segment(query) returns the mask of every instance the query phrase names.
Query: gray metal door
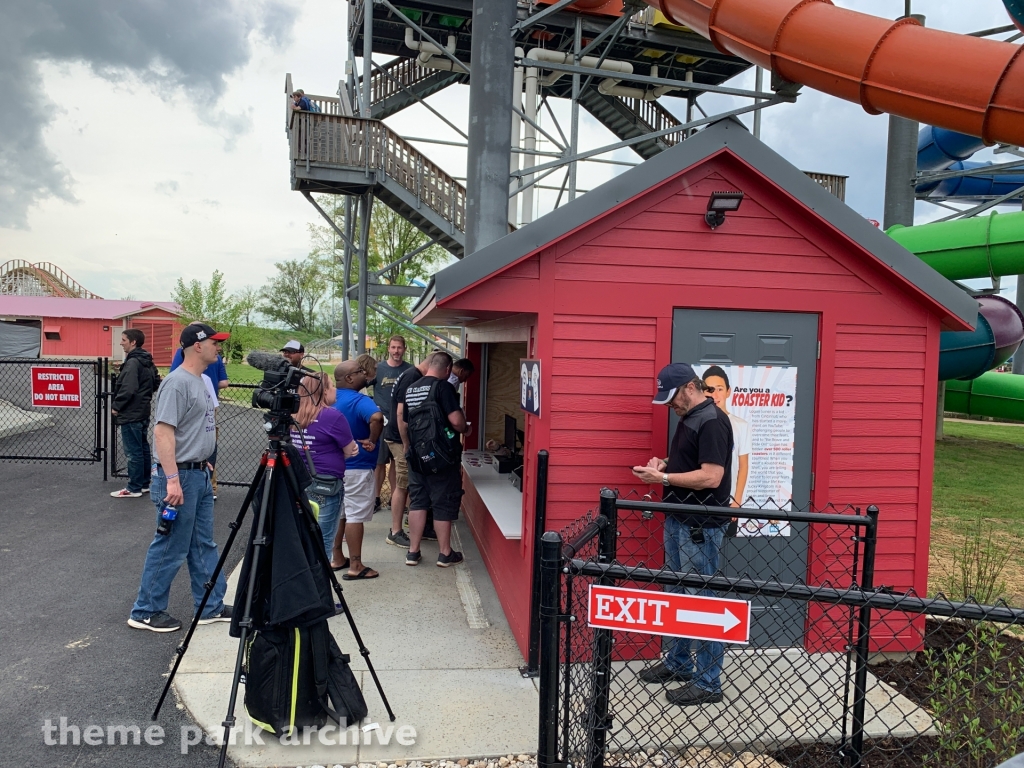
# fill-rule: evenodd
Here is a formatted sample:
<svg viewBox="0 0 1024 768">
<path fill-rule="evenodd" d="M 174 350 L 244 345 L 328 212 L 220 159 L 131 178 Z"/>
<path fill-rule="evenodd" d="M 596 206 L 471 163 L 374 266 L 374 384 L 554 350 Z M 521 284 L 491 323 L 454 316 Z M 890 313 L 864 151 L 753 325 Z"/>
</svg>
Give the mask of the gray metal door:
<svg viewBox="0 0 1024 768">
<path fill-rule="evenodd" d="M 810 314 L 676 309 L 674 313 L 672 360 L 697 365 L 797 366 L 792 497 L 795 508 L 804 508 L 810 501 L 812 444 L 818 338 L 818 316 Z M 720 564 L 727 575 L 779 580 L 787 583 L 802 582 L 806 579 L 808 533 L 806 524 L 792 525 L 790 536 L 770 536 L 726 539 Z M 805 605 L 791 600 L 772 600 L 757 598 L 752 605 L 753 621 L 750 646 L 771 647 L 801 646 L 805 621 Z M 672 414 L 671 430 L 675 429 L 678 419 Z"/>
</svg>

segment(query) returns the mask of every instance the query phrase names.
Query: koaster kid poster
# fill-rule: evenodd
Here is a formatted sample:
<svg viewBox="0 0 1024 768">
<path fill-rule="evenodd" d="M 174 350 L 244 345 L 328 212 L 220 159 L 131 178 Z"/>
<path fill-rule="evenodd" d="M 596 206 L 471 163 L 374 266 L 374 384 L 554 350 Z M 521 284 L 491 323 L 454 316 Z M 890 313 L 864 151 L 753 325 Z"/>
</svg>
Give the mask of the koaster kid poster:
<svg viewBox="0 0 1024 768">
<path fill-rule="evenodd" d="M 734 447 L 732 465 L 732 495 L 739 506 L 786 505 L 792 498 L 794 454 L 797 367 L 731 365 L 715 366 L 694 366 L 696 373 L 703 378 L 716 404 L 728 414 L 733 427 Z M 774 519 L 755 520 L 739 520 L 738 536 L 789 536 L 791 531 L 788 523 Z"/>
</svg>

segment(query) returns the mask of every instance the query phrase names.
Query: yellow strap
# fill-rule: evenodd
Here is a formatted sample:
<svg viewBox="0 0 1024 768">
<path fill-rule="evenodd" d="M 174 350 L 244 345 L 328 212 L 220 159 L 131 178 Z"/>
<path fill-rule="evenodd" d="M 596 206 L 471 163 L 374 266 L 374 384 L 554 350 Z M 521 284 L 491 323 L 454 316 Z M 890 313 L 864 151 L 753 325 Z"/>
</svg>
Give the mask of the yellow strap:
<svg viewBox="0 0 1024 768">
<path fill-rule="evenodd" d="M 289 727 L 291 732 L 294 732 L 295 724 L 295 717 L 300 659 L 301 640 L 299 628 L 295 628 L 295 647 L 293 655 L 293 676 L 291 690 L 291 696 L 290 719 Z"/>
</svg>

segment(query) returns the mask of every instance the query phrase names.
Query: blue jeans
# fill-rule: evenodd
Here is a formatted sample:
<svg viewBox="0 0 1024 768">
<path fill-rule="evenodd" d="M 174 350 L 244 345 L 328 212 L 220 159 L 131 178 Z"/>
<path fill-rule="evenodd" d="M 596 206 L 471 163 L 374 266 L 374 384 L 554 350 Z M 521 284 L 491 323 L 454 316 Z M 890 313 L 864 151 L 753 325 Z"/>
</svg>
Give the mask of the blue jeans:
<svg viewBox="0 0 1024 768">
<path fill-rule="evenodd" d="M 148 420 L 120 424 L 123 446 L 127 461 L 128 482 L 127 489 L 132 492 L 139 492 L 145 487 L 149 486 L 149 476 L 152 461 L 150 447 L 148 440 Z"/>
<path fill-rule="evenodd" d="M 182 564 L 187 561 L 195 610 L 199 607 L 205 592 L 205 584 L 210 578 L 218 560 L 218 549 L 213 537 L 213 498 L 209 472 L 205 470 L 180 470 L 179 475 L 184 501 L 177 509 L 178 514 L 168 535 L 156 534 L 148 549 L 137 599 L 130 614 L 133 619 L 141 620 L 167 609 L 171 585 Z M 209 618 L 223 611 L 223 601 L 227 588 L 225 576 L 221 571 L 201 618 Z M 167 482 L 162 467 L 151 479 L 150 497 L 157 510 L 156 523 L 164 506 Z"/>
<path fill-rule="evenodd" d="M 332 556 L 333 546 L 339 523 L 340 511 L 344 496 L 344 486 L 341 486 L 339 493 L 333 496 L 324 496 L 317 494 L 309 493 L 308 498 L 319 505 L 318 522 L 322 532 L 325 550 L 329 561 Z"/>
<path fill-rule="evenodd" d="M 692 572 L 706 576 L 714 575 L 719 569 L 719 555 L 724 537 L 725 527 L 710 527 L 703 530 L 704 542 L 696 545 L 691 539 L 691 526 L 671 516 L 666 516 L 664 528 L 665 552 L 665 567 L 673 571 Z M 669 669 L 679 672 L 692 674 L 695 686 L 713 693 L 721 693 L 720 679 L 724 656 L 724 644 L 719 642 L 695 641 L 685 638 L 680 638 L 675 641 L 664 662 Z M 714 591 L 678 587 L 665 587 L 668 592 L 714 597 Z M 696 642 L 696 666 L 690 652 L 692 642 Z"/>
</svg>

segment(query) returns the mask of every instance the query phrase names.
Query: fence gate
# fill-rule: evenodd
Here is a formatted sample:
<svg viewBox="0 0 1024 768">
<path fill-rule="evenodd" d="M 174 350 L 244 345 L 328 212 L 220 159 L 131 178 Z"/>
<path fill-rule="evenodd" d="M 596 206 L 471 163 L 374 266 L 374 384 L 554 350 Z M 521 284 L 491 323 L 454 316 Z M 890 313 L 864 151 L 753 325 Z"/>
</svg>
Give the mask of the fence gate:
<svg viewBox="0 0 1024 768">
<path fill-rule="evenodd" d="M 56 463 L 91 462 L 103 464 L 106 480 L 106 441 L 108 426 L 108 360 L 1 358 L 0 363 L 0 460 Z"/>
</svg>

